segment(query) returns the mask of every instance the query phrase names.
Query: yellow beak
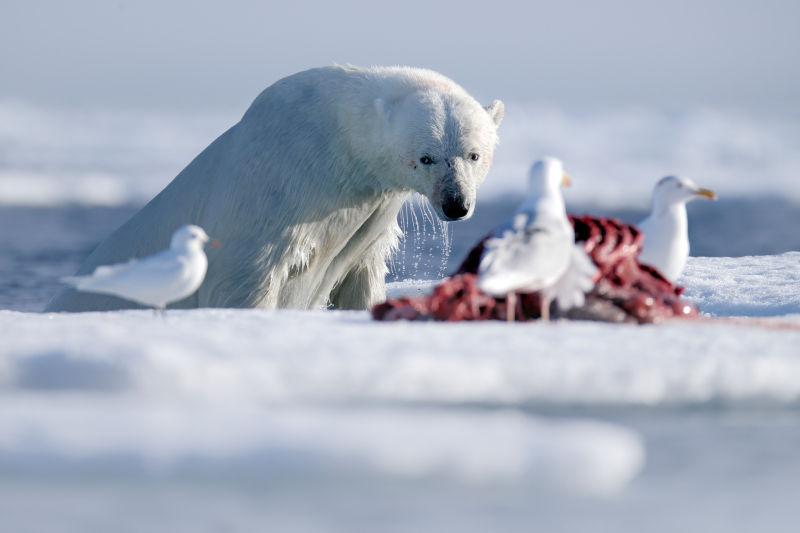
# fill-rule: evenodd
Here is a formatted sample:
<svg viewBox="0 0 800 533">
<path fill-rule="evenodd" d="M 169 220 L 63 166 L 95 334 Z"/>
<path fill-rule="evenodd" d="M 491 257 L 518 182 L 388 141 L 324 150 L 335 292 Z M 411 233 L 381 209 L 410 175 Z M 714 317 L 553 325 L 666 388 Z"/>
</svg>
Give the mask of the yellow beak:
<svg viewBox="0 0 800 533">
<path fill-rule="evenodd" d="M 569 175 L 565 174 L 564 174 L 562 178 L 562 187 L 567 188 L 571 187 L 572 181 L 572 180 Z"/>
<path fill-rule="evenodd" d="M 716 200 L 717 196 L 715 192 L 709 189 L 703 188 L 699 188 L 695 193 L 696 195 L 704 198 L 710 200 Z"/>
</svg>

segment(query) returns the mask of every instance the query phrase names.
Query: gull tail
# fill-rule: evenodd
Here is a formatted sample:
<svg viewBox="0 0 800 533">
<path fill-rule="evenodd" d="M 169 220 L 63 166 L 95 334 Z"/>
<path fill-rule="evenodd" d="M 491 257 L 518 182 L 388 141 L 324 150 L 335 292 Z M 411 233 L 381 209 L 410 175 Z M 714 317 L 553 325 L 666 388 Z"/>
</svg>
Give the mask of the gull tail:
<svg viewBox="0 0 800 533">
<path fill-rule="evenodd" d="M 598 272 L 596 267 L 581 244 L 575 244 L 569 266 L 563 275 L 549 291 L 561 311 L 566 311 L 572 308 L 584 306 L 585 294 L 592 290 L 595 284 L 595 278 Z"/>
<path fill-rule="evenodd" d="M 106 281 L 113 276 L 123 271 L 136 263 L 136 259 L 131 261 L 114 265 L 104 265 L 98 266 L 92 274 L 81 276 L 67 276 L 59 279 L 64 283 L 72 286 L 80 290 L 85 289 Z"/>
</svg>

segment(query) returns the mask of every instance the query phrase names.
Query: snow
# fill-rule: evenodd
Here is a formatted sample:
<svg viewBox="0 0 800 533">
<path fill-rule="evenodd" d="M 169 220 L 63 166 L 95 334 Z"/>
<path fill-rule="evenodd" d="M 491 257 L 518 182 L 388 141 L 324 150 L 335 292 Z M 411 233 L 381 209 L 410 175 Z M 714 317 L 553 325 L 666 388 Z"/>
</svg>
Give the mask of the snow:
<svg viewBox="0 0 800 533">
<path fill-rule="evenodd" d="M 732 258 L 692 258 L 679 283 L 688 286 L 687 297 L 697 302 L 706 313 L 722 316 L 772 316 L 792 314 L 800 314 L 800 252 L 791 252 L 775 256 L 752 256 Z"/>
<path fill-rule="evenodd" d="M 645 442 L 639 431 L 623 424 L 568 413 L 581 405 L 587 414 L 602 409 L 643 408 L 666 411 L 685 406 L 734 409 L 795 408 L 800 402 L 800 319 L 793 316 L 769 319 L 711 319 L 646 326 L 569 322 L 519 324 L 491 323 L 375 323 L 366 312 L 223 310 L 205 309 L 156 315 L 148 311 L 72 314 L 41 314 L 0 311 L 0 464 L 31 475 L 44 463 L 50 472 L 92 471 L 157 473 L 204 471 L 212 465 L 246 468 L 288 469 L 298 476 L 335 476 L 344 467 L 391 479 L 430 479 L 471 484 L 513 483 L 541 491 L 605 496 L 619 493 L 640 473 L 645 461 Z M 796 269 L 799 253 L 739 259 L 692 258 L 685 279 L 690 297 L 716 313 L 760 316 L 796 312 L 800 295 Z M 418 294 L 430 289 L 432 282 L 394 283 L 391 294 Z"/>
<path fill-rule="evenodd" d="M 373 474 L 412 479 L 439 478 L 471 484 L 522 483 L 541 488 L 600 495 L 619 492 L 642 467 L 645 450 L 637 433 L 611 424 L 592 421 L 552 421 L 511 412 L 453 412 L 436 409 L 423 410 L 404 408 L 336 408 L 297 406 L 266 409 L 256 404 L 236 403 L 234 408 L 227 404 L 206 403 L 196 398 L 185 402 L 144 401 L 115 397 L 104 399 L 102 406 L 88 404 L 87 398 L 69 397 L 56 403 L 38 398 L 20 397 L 0 407 L 0 462 L 28 463 L 46 460 L 53 471 L 92 467 L 100 469 L 114 457 L 122 457 L 113 468 L 165 475 L 175 470 L 192 471 L 210 463 L 267 465 L 280 464 L 289 455 L 297 475 L 308 475 L 310 471 L 329 475 L 343 466 L 369 471 Z"/>
<path fill-rule="evenodd" d="M 702 186 L 713 188 L 724 198 L 753 195 L 773 195 L 800 201 L 800 190 L 794 185 L 800 166 L 800 122 L 794 116 L 756 115 L 721 109 L 692 109 L 677 113 L 638 108 L 621 108 L 591 112 L 578 112 L 540 105 L 509 102 L 491 174 L 479 191 L 481 200 L 524 194 L 527 170 L 534 159 L 547 155 L 560 157 L 576 184 L 567 194 L 567 203 L 599 204 L 617 207 L 647 207 L 654 182 L 666 174 L 680 174 L 694 179 Z M 50 206 L 69 204 L 103 205 L 142 204 L 157 193 L 210 142 L 238 121 L 244 109 L 183 112 L 43 108 L 22 102 L 0 101 L 0 204 Z"/>
</svg>

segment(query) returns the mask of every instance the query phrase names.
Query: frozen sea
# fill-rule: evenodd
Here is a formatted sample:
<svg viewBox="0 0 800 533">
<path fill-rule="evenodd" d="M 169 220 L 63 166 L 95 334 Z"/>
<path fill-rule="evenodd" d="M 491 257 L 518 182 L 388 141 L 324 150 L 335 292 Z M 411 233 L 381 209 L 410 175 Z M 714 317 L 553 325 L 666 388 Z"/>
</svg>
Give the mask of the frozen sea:
<svg viewBox="0 0 800 533">
<path fill-rule="evenodd" d="M 41 108 L 2 101 L 0 117 L 0 532 L 154 531 L 409 532 L 433 531 L 794 532 L 800 519 L 800 276 L 800 120 L 703 109 L 673 115 L 640 108 L 577 114 L 540 106 L 510 104 L 497 159 L 472 221 L 444 226 L 433 220 L 420 201 L 400 214 L 408 235 L 392 264 L 391 292 L 417 294 L 451 271 L 474 241 L 505 216 L 519 198 L 529 160 L 545 153 L 562 157 L 575 181 L 567 199 L 572 211 L 615 215 L 633 223 L 645 214 L 651 183 L 666 173 L 682 173 L 720 192 L 720 202 L 690 205 L 693 255 L 682 283 L 707 316 L 701 322 L 639 327 L 589 323 L 519 324 L 377 324 L 365 312 L 204 310 L 168 312 L 164 318 L 142 311 L 64 315 L 40 313 L 43 306 L 91 249 L 164 185 L 204 146 L 236 119 L 235 113 L 178 114 Z"/>
</svg>

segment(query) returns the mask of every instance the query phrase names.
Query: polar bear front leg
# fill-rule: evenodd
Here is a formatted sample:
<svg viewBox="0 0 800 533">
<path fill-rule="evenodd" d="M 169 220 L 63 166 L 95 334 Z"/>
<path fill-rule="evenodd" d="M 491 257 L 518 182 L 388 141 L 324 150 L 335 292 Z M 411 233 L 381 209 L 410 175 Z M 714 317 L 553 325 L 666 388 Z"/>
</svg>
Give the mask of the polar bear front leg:
<svg viewBox="0 0 800 533">
<path fill-rule="evenodd" d="M 385 278 L 387 273 L 384 255 L 370 254 L 354 266 L 330 294 L 330 303 L 335 309 L 354 310 L 368 309 L 377 303 L 384 301 L 386 296 Z"/>
<path fill-rule="evenodd" d="M 396 249 L 402 233 L 396 219 L 400 208 L 408 196 L 406 193 L 388 195 L 382 199 L 380 204 L 351 240 L 350 245 L 363 251 L 350 254 L 346 251 L 341 255 L 347 257 L 346 262 L 349 267 L 330 293 L 328 301 L 332 307 L 339 309 L 362 310 L 384 301 L 386 297 L 387 260 Z"/>
</svg>

